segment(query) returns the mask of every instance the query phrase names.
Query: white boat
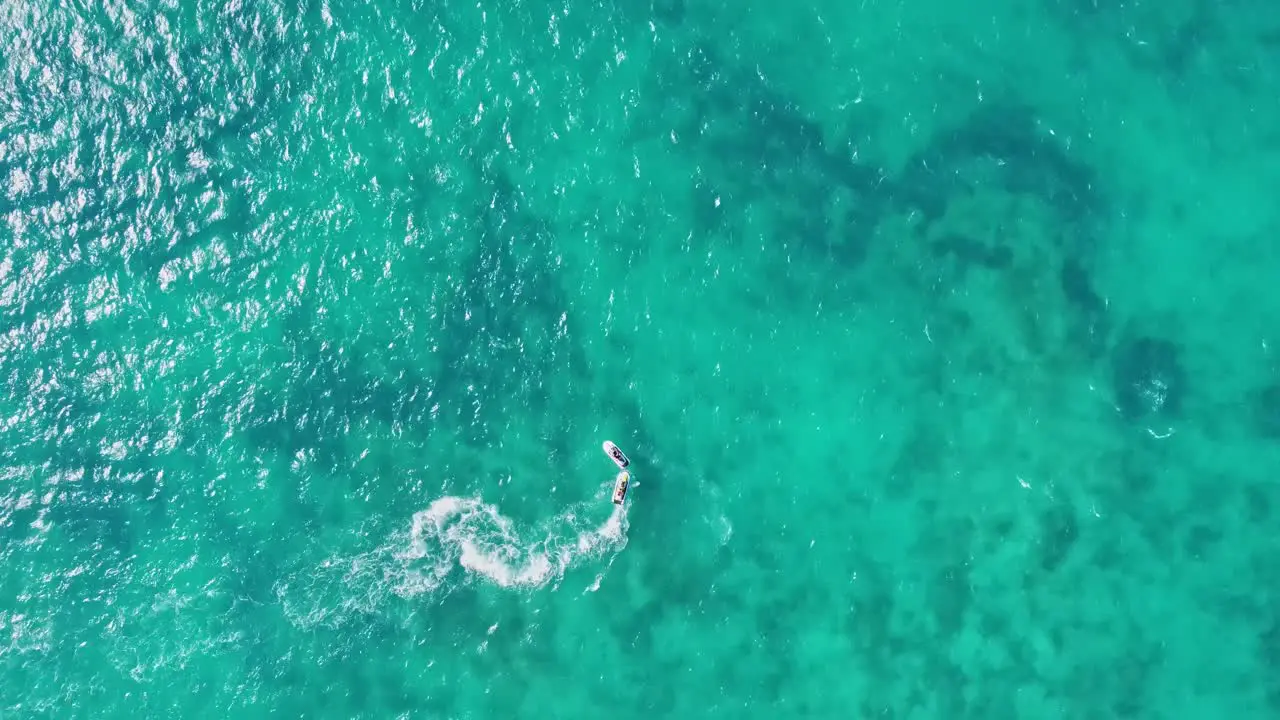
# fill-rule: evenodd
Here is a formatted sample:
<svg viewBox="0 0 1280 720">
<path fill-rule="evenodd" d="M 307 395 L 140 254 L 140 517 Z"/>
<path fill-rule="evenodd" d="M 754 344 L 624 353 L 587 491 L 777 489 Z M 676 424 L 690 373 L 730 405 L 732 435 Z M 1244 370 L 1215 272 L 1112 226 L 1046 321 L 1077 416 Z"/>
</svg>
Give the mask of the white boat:
<svg viewBox="0 0 1280 720">
<path fill-rule="evenodd" d="M 606 440 L 603 444 L 603 450 L 615 463 L 621 469 L 626 469 L 629 465 L 629 460 L 625 455 L 612 441 Z"/>
</svg>

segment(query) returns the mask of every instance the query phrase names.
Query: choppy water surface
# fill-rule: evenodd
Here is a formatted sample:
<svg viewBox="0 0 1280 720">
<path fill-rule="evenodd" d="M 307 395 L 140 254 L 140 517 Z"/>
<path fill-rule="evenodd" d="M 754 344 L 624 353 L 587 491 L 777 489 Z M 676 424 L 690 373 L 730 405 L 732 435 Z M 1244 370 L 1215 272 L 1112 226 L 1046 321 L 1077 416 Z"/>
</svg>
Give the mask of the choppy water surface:
<svg viewBox="0 0 1280 720">
<path fill-rule="evenodd" d="M 285 4 L 269 2 L 4 3 L 0 14 L 0 715 L 12 717 L 601 717 L 1264 718 L 1280 712 L 1275 467 L 1280 466 L 1278 217 L 1269 190 L 1280 184 L 1275 12 L 1261 3 L 1096 3 L 1053 0 L 976 12 L 952 3 L 707 4 L 698 2 Z M 609 502 L 615 469 L 599 447 L 611 438 L 631 456 L 635 484 L 621 509 Z"/>
</svg>

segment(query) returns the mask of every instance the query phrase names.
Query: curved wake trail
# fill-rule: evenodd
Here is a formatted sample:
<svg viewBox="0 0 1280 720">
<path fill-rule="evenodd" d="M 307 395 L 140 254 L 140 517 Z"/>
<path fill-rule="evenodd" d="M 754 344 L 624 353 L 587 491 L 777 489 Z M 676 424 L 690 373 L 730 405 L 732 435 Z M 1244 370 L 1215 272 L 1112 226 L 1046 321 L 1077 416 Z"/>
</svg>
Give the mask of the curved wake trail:
<svg viewBox="0 0 1280 720">
<path fill-rule="evenodd" d="M 594 522 L 584 517 L 595 503 L 580 503 L 533 526 L 521 528 L 495 506 L 478 497 L 445 496 L 434 501 L 425 509 L 414 514 L 408 531 L 396 533 L 378 548 L 357 555 L 326 559 L 318 569 L 305 571 L 277 585 L 276 592 L 289 618 L 299 626 L 341 625 L 354 614 L 373 613 L 392 596 L 408 599 L 425 595 L 435 601 L 476 580 L 504 588 L 533 590 L 558 585 L 572 567 L 622 551 L 627 542 L 627 505 L 615 506 L 603 522 Z"/>
<path fill-rule="evenodd" d="M 596 557 L 625 544 L 625 512 L 618 506 L 604 523 L 592 528 L 571 511 L 561 514 L 523 536 L 496 507 L 477 498 L 444 497 L 433 502 L 429 508 L 414 515 L 409 548 L 402 557 L 409 562 L 425 561 L 431 570 L 425 577 L 445 580 L 456 564 L 472 575 L 482 577 L 502 587 L 541 587 L 560 580 L 574 562 Z M 430 581 L 422 585 L 405 585 L 400 589 L 408 594 L 436 589 Z"/>
</svg>

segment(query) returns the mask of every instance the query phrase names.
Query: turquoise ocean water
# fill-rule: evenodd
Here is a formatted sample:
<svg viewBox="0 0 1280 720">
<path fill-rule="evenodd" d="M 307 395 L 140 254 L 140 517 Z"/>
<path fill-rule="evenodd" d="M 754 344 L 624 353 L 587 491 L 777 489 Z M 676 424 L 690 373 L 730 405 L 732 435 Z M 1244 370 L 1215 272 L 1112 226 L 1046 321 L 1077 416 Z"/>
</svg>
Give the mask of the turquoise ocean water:
<svg viewBox="0 0 1280 720">
<path fill-rule="evenodd" d="M 734 718 L 1265 718 L 1280 715 L 1280 148 L 1280 14 L 1267 2 L 1051 0 L 979 4 L 921 0 L 708 3 L 692 0 L 274 2 L 3 0 L 0 16 L 0 710 L 3 718 Z M 611 438 L 631 456 L 636 484 L 621 510 L 609 503 L 615 469 L 600 449 Z"/>
</svg>

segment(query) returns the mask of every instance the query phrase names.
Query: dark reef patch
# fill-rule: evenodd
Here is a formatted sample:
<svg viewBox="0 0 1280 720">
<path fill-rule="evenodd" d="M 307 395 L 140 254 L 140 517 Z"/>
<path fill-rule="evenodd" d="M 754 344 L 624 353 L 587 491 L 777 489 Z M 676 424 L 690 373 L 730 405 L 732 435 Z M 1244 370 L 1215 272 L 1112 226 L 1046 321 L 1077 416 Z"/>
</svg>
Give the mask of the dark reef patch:
<svg viewBox="0 0 1280 720">
<path fill-rule="evenodd" d="M 670 27 L 678 27 L 684 23 L 687 11 L 686 0 L 651 0 L 650 6 L 654 16 L 658 21 Z"/>
<path fill-rule="evenodd" d="M 1259 436 L 1271 440 L 1280 440 L 1280 382 L 1265 387 L 1255 393 L 1251 402 L 1252 417 L 1255 429 Z"/>
<path fill-rule="evenodd" d="M 1040 567 L 1047 572 L 1053 572 L 1066 560 L 1079 536 L 1079 528 L 1074 509 L 1069 505 L 1062 503 L 1055 503 L 1043 514 L 1042 531 L 1040 542 Z"/>
<path fill-rule="evenodd" d="M 905 170 L 892 176 L 876 165 L 859 162 L 840 139 L 829 136 L 819 118 L 803 110 L 754 63 L 745 62 L 706 41 L 672 45 L 656 56 L 652 94 L 669 99 L 636 115 L 632 133 L 652 139 L 678 138 L 679 152 L 691 165 L 694 244 L 715 235 L 718 245 L 758 258 L 771 271 L 752 291 L 766 308 L 777 302 L 813 304 L 815 286 L 827 302 L 853 302 L 858 286 L 855 274 L 868 259 L 882 221 L 891 217 L 923 217 L 923 235 L 938 239 L 929 250 L 955 274 L 978 268 L 1007 273 L 1018 265 L 1019 247 L 1003 237 L 1016 228 L 999 226 L 989 232 L 948 227 L 947 215 L 962 202 L 994 189 L 1003 191 L 1013 204 L 1027 203 L 1044 218 L 1033 220 L 1056 252 L 1069 256 L 1061 284 L 1075 304 L 1091 313 L 1076 332 L 1097 356 L 1107 329 L 1085 273 L 1097 234 L 1093 227 L 1105 209 L 1093 168 L 1072 154 L 1069 143 L 1047 130 L 1030 106 L 1014 97 L 988 99 L 957 124 L 940 129 L 907 163 Z M 853 124 L 841 132 L 848 138 L 873 136 L 884 115 L 873 103 L 863 103 Z M 1011 213 L 1010 220 L 1022 220 L 1021 210 Z"/>
<path fill-rule="evenodd" d="M 1091 278 L 1081 261 L 1075 256 L 1069 255 L 1064 259 L 1059 276 L 1061 289 L 1069 305 L 1077 310 L 1079 314 L 1078 321 L 1073 322 L 1073 331 L 1075 341 L 1085 348 L 1089 357 L 1095 357 L 1104 351 L 1110 330 L 1110 321 L 1105 300 L 1096 291 Z"/>
<path fill-rule="evenodd" d="M 531 409 L 531 416 L 540 416 L 548 397 L 540 382 L 561 365 L 583 372 L 581 349 L 556 333 L 560 315 L 568 305 L 553 265 L 552 236 L 549 222 L 525 209 L 521 192 L 503 177 L 487 177 L 493 189 L 489 201 L 474 209 L 468 231 L 482 238 L 477 251 L 462 263 L 463 275 L 449 291 L 441 313 L 439 370 L 433 380 L 434 398 L 458 425 L 475 431 L 469 440 L 482 445 L 488 436 L 481 418 L 464 418 L 477 412 L 478 396 L 494 399 L 486 403 L 484 418 L 493 420 L 504 415 L 504 408 L 516 404 Z"/>
<path fill-rule="evenodd" d="M 1115 398 L 1122 417 L 1127 420 L 1138 421 L 1153 415 L 1163 417 L 1176 417 L 1180 412 L 1187 387 L 1187 376 L 1181 362 L 1181 349 L 1170 341 L 1149 337 L 1138 337 L 1125 340 L 1116 349 L 1112 357 L 1112 376 Z"/>
<path fill-rule="evenodd" d="M 428 306 L 407 288 L 392 291 L 392 309 L 355 325 L 334 327 L 326 318 L 324 288 L 306 295 L 280 319 L 284 339 L 297 366 L 283 369 L 276 383 L 262 383 L 249 390 L 247 405 L 236 408 L 244 393 L 228 393 L 207 416 L 212 422 L 237 414 L 252 443 L 277 464 L 287 464 L 294 453 L 310 448 L 311 460 L 330 470 L 352 460 L 345 446 L 324 441 L 376 423 L 420 441 L 438 427 L 460 428 L 462 443 L 488 446 L 518 406 L 521 416 L 542 419 L 542 426 L 531 429 L 550 438 L 561 435 L 548 388 L 561 384 L 546 381 L 550 375 L 567 371 L 585 379 L 586 365 L 580 346 L 558 330 L 561 313 L 568 307 L 554 265 L 550 224 L 525 208 L 519 190 L 492 172 L 478 177 L 491 191 L 469 208 L 460 208 L 462 231 L 481 238 L 476 248 L 431 261 L 451 263 L 450 279 L 440 285 Z M 430 362 L 424 367 L 418 342 L 431 347 Z M 405 303 L 395 310 L 397 298 Z"/>
<path fill-rule="evenodd" d="M 875 169 L 859 165 L 825 145 L 821 126 L 775 88 L 754 68 L 745 68 L 723 60 L 713 48 L 699 43 L 687 51 L 686 57 L 668 57 L 669 72 L 660 73 L 659 93 L 666 94 L 691 86 L 697 89 L 674 104 L 688 109 L 677 117 L 647 117 L 636 124 L 645 133 L 664 136 L 674 120 L 681 145 L 690 148 L 697 158 L 696 211 L 698 232 L 715 232 L 740 244 L 744 252 L 753 249 L 747 235 L 753 230 L 764 231 L 767 255 L 782 257 L 794 252 L 844 270 L 856 269 L 866 257 L 866 241 L 888 205 L 890 194 L 878 185 L 881 178 Z M 731 213 L 715 206 L 716 197 L 740 210 Z M 746 225 L 750 215 L 764 223 L 755 229 Z"/>
<path fill-rule="evenodd" d="M 1269 668 L 1271 680 L 1267 682 L 1265 693 L 1269 704 L 1280 716 L 1280 674 L 1275 671 L 1280 668 L 1280 603 L 1274 601 L 1274 593 L 1267 593 L 1274 602 L 1267 603 L 1267 617 L 1259 623 L 1260 629 L 1256 646 L 1259 665 L 1264 668 Z M 1274 583 L 1277 573 L 1272 571 L 1262 573 L 1263 578 L 1269 578 Z"/>
<path fill-rule="evenodd" d="M 1277 504 L 1280 490 L 1275 484 L 1269 482 L 1265 483 L 1254 483 L 1245 487 L 1243 491 L 1245 505 L 1244 513 L 1250 522 L 1261 527 L 1269 527 L 1272 522 L 1274 508 Z"/>
<path fill-rule="evenodd" d="M 1009 247 L 1004 245 L 989 245 L 963 235 L 951 233 L 943 236 L 933 243 L 932 247 L 934 255 L 942 257 L 950 256 L 955 258 L 965 265 L 975 265 L 994 270 L 1004 270 L 1009 268 L 1013 260 L 1013 254 Z"/>
<path fill-rule="evenodd" d="M 931 221 L 941 217 L 953 196 L 995 179 L 1009 192 L 1036 195 L 1057 210 L 1063 221 L 1074 222 L 1087 218 L 1094 210 L 1099 198 L 1094 191 L 1094 173 L 1089 167 L 1071 157 L 1060 142 L 1039 127 L 1032 110 L 1022 103 L 987 101 L 976 110 L 961 125 L 949 131 L 941 131 L 932 143 L 910 160 L 907 170 L 899 180 L 899 192 L 902 202 L 919 210 Z"/>
<path fill-rule="evenodd" d="M 1064 262 L 1060 272 L 1060 284 L 1066 299 L 1083 312 L 1091 315 L 1101 313 L 1105 307 L 1105 303 L 1095 290 L 1088 274 L 1081 263 L 1076 259 L 1068 257 Z"/>
</svg>

